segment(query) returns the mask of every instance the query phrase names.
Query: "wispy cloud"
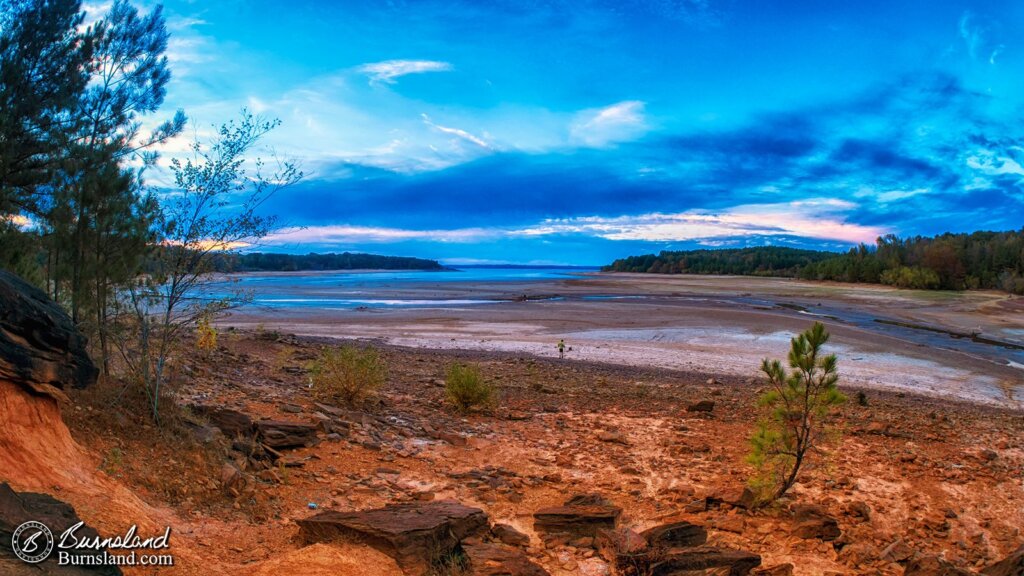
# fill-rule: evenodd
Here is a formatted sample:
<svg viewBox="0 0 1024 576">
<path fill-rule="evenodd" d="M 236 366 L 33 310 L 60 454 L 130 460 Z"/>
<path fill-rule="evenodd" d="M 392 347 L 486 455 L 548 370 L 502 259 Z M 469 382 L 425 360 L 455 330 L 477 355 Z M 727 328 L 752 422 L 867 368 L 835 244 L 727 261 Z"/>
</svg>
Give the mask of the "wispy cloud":
<svg viewBox="0 0 1024 576">
<path fill-rule="evenodd" d="M 379 244 L 413 241 L 424 241 L 444 243 L 473 243 L 488 240 L 572 235 L 618 241 L 674 242 L 681 241 L 710 241 L 727 238 L 793 236 L 846 243 L 871 243 L 878 237 L 890 231 L 887 227 L 858 225 L 844 220 L 841 214 L 857 207 L 854 203 L 833 199 L 812 199 L 786 203 L 738 206 L 718 212 L 695 210 L 678 213 L 653 213 L 612 217 L 600 216 L 586 216 L 558 219 L 547 219 L 536 224 L 518 227 L 481 227 L 425 230 L 347 225 L 329 225 L 282 229 L 268 236 L 263 243 L 271 245 L 298 244 L 338 245 Z"/>
<path fill-rule="evenodd" d="M 737 206 L 720 212 L 696 210 L 679 213 L 656 213 L 610 217 L 599 216 L 549 220 L 537 226 L 523 229 L 515 233 L 530 236 L 561 234 L 585 234 L 609 240 L 633 240 L 659 242 L 687 241 L 752 236 L 796 236 L 849 243 L 871 243 L 879 236 L 888 232 L 887 227 L 867 226 L 847 222 L 837 213 L 856 207 L 851 203 L 826 199 L 814 201 L 797 201 L 786 203 Z"/>
<path fill-rule="evenodd" d="M 579 113 L 570 127 L 570 136 L 573 143 L 596 147 L 600 147 L 616 142 L 634 139 L 647 131 L 647 127 L 644 113 L 645 103 L 636 100 L 620 102 L 603 108 L 585 110 Z"/>
<path fill-rule="evenodd" d="M 1005 50 L 1005 44 L 1001 42 L 999 25 L 996 21 L 983 17 L 968 10 L 964 12 L 959 21 L 959 32 L 966 45 L 969 54 L 973 59 L 984 60 L 994 65 L 998 56 Z"/>
<path fill-rule="evenodd" d="M 484 149 L 491 149 L 492 147 L 488 142 L 464 130 L 445 126 L 439 125 L 430 120 L 428 114 L 420 114 L 425 124 L 443 133 L 453 135 L 461 139 L 472 143 Z"/>
<path fill-rule="evenodd" d="M 369 76 L 371 84 L 379 83 L 394 84 L 399 77 L 412 74 L 449 71 L 454 68 L 450 63 L 438 61 L 424 60 L 388 60 L 380 62 L 364 64 L 358 67 L 357 71 Z"/>
</svg>

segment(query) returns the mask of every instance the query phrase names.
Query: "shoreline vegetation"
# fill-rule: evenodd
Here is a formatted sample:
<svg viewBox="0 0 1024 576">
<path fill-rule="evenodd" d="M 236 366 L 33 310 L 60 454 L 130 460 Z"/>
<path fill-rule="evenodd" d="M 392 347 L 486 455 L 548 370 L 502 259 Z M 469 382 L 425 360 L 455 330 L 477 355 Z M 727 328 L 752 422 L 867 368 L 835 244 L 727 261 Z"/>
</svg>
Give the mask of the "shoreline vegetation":
<svg viewBox="0 0 1024 576">
<path fill-rule="evenodd" d="M 884 284 L 902 288 L 933 290 L 995 289 L 1015 294 L 1024 294 L 1024 229 L 1017 231 L 995 232 L 982 231 L 956 234 L 948 233 L 936 236 L 900 238 L 894 235 L 879 236 L 875 246 L 860 245 L 843 254 L 831 252 L 772 246 L 711 250 L 667 251 L 618 259 L 601 271 L 662 274 L 711 274 L 768 276 L 859 283 Z"/>
<path fill-rule="evenodd" d="M 387 256 L 363 253 L 310 253 L 302 255 L 292 254 L 255 252 L 251 253 L 226 253 L 218 257 L 214 264 L 215 272 L 283 272 L 306 271 L 363 270 L 408 270 L 441 271 L 452 269 L 434 260 L 411 257 Z"/>
</svg>

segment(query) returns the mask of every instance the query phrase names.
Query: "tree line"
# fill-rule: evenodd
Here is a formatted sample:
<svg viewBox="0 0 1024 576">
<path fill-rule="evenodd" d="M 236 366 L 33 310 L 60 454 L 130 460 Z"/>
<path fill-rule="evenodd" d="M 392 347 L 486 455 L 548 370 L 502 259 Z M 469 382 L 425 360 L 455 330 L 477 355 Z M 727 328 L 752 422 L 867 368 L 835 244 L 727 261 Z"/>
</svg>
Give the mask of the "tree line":
<svg viewBox="0 0 1024 576">
<path fill-rule="evenodd" d="M 611 265 L 604 267 L 604 271 L 646 273 L 679 274 L 722 274 L 795 277 L 804 266 L 835 257 L 835 253 L 782 247 L 766 246 L 736 249 L 676 251 L 663 251 L 656 255 L 652 254 L 628 257 L 614 261 Z"/>
<path fill-rule="evenodd" d="M 390 270 L 445 270 L 444 266 L 433 260 L 409 257 L 386 256 L 361 253 L 312 253 L 301 255 L 274 253 L 250 252 L 252 253 L 227 253 L 222 255 L 215 264 L 217 271 L 225 272 L 266 271 L 316 271 L 369 269 Z"/>
<path fill-rule="evenodd" d="M 169 37 L 161 5 L 143 12 L 126 0 L 116 0 L 100 14 L 86 15 L 79 0 L 0 0 L 0 265 L 34 283 L 62 305 L 95 345 L 104 374 L 145 392 L 155 420 L 159 420 L 161 399 L 167 397 L 168 367 L 174 362 L 175 346 L 183 332 L 245 298 L 243 294 L 214 303 L 194 296 L 227 249 L 263 238 L 276 224 L 275 217 L 262 214 L 259 207 L 274 193 L 301 180 L 303 174 L 294 163 L 279 159 L 271 164 L 254 157 L 256 143 L 279 124 L 242 110 L 238 118 L 208 128 L 198 127 L 186 153 L 160 165 L 171 182 L 160 194 L 147 184 L 145 177 L 157 168 L 161 145 L 181 135 L 188 121 L 183 111 L 161 112 L 171 74 L 166 53 Z"/>
<path fill-rule="evenodd" d="M 795 277 L 804 279 L 885 284 L 903 288 L 956 290 L 973 289 L 993 289 L 1024 295 L 1024 229 L 1017 231 L 996 232 L 948 233 L 931 237 L 919 236 L 900 238 L 894 235 L 879 237 L 874 246 L 860 245 L 843 254 L 777 247 L 666 252 L 617 260 L 604 269 L 609 271 L 659 273 L 726 274 Z"/>
</svg>

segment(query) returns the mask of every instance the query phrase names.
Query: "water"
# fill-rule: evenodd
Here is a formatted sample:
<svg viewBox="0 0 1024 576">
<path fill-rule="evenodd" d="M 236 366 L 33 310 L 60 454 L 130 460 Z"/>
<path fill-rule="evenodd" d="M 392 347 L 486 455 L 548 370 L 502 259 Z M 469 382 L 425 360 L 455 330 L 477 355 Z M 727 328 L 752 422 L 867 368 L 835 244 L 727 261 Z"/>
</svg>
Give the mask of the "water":
<svg viewBox="0 0 1024 576">
<path fill-rule="evenodd" d="M 230 276 L 227 280 L 209 285 L 205 298 L 226 298 L 240 290 L 252 295 L 250 306 L 277 309 L 299 308 L 303 309 L 314 308 L 333 310 L 376 308 L 458 307 L 499 303 L 506 300 L 457 296 L 446 298 L 428 297 L 430 284 L 444 284 L 457 282 L 502 283 L 566 279 L 599 270 L 595 267 L 494 267 L 474 266 L 448 271 L 346 271 L 279 273 L 249 273 Z M 402 297 L 402 293 L 411 293 L 410 297 Z"/>
</svg>

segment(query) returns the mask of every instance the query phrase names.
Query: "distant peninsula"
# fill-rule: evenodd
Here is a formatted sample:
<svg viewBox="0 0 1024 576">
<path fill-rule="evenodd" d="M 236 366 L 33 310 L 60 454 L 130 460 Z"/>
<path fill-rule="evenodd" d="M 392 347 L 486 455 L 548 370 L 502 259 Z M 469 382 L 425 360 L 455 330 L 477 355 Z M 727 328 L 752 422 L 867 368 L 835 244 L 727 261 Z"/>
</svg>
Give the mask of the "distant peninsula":
<svg viewBox="0 0 1024 576">
<path fill-rule="evenodd" d="M 839 253 L 771 246 L 713 250 L 669 251 L 620 259 L 605 267 L 603 271 L 673 274 L 716 274 L 797 277 L 803 279 L 886 284 L 902 288 L 955 290 L 974 289 L 993 289 L 1024 295 L 1024 228 L 1019 231 L 958 233 L 948 233 L 930 237 L 917 236 L 906 238 L 889 235 L 878 238 L 874 246 L 860 245 L 844 253 Z"/>
<path fill-rule="evenodd" d="M 222 272 L 312 271 L 357 270 L 412 270 L 441 271 L 449 269 L 435 260 L 410 257 L 388 256 L 360 253 L 311 253 L 302 255 L 275 253 L 252 252 L 224 254 L 215 267 Z"/>
</svg>

